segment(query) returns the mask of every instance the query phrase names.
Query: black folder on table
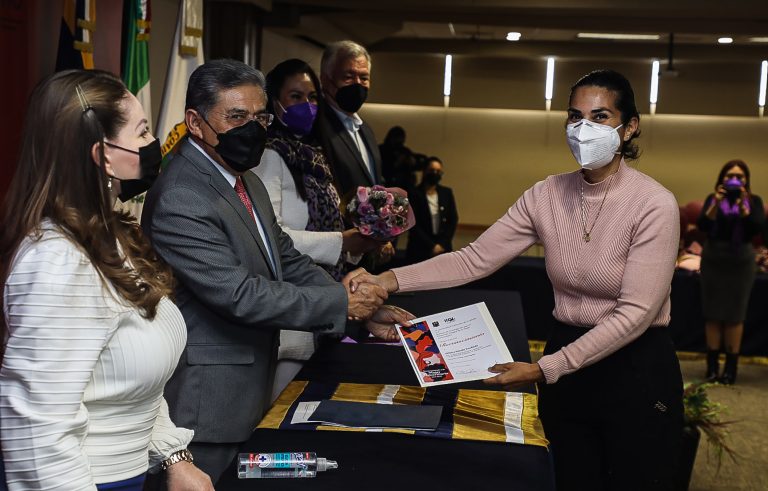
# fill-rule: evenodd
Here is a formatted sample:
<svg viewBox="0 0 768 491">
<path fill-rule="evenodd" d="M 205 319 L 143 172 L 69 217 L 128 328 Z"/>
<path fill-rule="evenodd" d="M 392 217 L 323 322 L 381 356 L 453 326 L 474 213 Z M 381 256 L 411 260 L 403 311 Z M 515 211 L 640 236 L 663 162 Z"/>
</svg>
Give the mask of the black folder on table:
<svg viewBox="0 0 768 491">
<path fill-rule="evenodd" d="M 425 405 L 382 404 L 328 400 L 324 400 L 319 405 L 310 418 L 313 421 L 321 421 L 327 423 L 352 427 L 379 428 L 397 428 L 423 430 L 435 430 L 439 424 L 443 406 Z"/>
</svg>

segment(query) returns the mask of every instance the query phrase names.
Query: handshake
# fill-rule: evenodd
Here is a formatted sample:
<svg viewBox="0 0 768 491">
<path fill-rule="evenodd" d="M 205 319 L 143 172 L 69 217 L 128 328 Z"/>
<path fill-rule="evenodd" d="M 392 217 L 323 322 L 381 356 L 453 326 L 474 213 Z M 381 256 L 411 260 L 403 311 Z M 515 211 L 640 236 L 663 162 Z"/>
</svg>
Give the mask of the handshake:
<svg viewBox="0 0 768 491">
<path fill-rule="evenodd" d="M 396 291 L 398 287 L 394 273 L 388 271 L 379 275 L 371 275 L 365 269 L 361 268 L 349 273 L 342 281 L 348 295 L 348 319 L 353 320 L 366 320 L 366 327 L 374 336 L 389 342 L 397 341 L 399 337 L 393 324 L 402 324 L 407 325 L 415 316 L 401 308 L 391 305 L 383 305 L 389 293 Z"/>
</svg>

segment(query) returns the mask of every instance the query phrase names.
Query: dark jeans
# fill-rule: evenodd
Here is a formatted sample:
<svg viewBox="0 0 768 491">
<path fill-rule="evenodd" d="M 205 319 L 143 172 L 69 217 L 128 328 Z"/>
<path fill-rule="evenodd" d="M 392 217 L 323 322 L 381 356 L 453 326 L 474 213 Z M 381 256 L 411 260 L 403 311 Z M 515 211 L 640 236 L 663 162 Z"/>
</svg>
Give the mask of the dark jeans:
<svg viewBox="0 0 768 491">
<path fill-rule="evenodd" d="M 682 376 L 672 341 L 666 328 L 652 327 L 636 340 L 606 358 L 563 377 L 553 385 L 539 384 L 540 415 L 552 449 L 558 490 L 659 490 L 672 489 L 681 440 L 683 423 Z M 543 354 L 550 354 L 576 340 L 589 330 L 556 322 Z"/>
</svg>

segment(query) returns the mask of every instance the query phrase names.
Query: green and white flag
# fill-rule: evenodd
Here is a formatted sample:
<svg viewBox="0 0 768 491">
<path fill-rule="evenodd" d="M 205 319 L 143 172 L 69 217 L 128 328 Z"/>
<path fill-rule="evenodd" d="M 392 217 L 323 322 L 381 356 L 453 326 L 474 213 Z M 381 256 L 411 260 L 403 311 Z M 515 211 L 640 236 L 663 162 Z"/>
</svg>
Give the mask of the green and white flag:
<svg viewBox="0 0 768 491">
<path fill-rule="evenodd" d="M 148 43 L 150 36 L 151 13 L 150 0 L 125 0 L 124 25 L 123 31 L 124 35 L 123 46 L 124 51 L 122 77 L 124 82 L 128 88 L 138 99 L 145 111 L 150 128 L 152 128 L 151 113 L 149 55 Z"/>
<path fill-rule="evenodd" d="M 125 0 L 123 20 L 123 57 L 122 78 L 129 91 L 136 96 L 144 109 L 149 127 L 152 128 L 152 111 L 150 91 L 150 79 L 148 43 L 150 35 L 151 14 L 150 0 Z M 145 194 L 141 194 L 124 203 L 117 200 L 114 209 L 130 213 L 140 221 Z"/>
</svg>

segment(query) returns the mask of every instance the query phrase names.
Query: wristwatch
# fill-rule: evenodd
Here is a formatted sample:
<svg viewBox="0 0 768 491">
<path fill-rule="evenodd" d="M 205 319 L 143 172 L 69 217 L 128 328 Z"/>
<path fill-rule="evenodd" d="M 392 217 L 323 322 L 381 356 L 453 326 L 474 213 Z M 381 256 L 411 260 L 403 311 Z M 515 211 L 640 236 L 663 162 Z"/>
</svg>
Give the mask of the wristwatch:
<svg viewBox="0 0 768 491">
<path fill-rule="evenodd" d="M 179 462 L 184 461 L 192 463 L 194 459 L 192 453 L 187 449 L 182 449 L 170 455 L 168 458 L 161 462 L 161 469 L 164 471 L 168 469 L 171 466 Z"/>
</svg>

